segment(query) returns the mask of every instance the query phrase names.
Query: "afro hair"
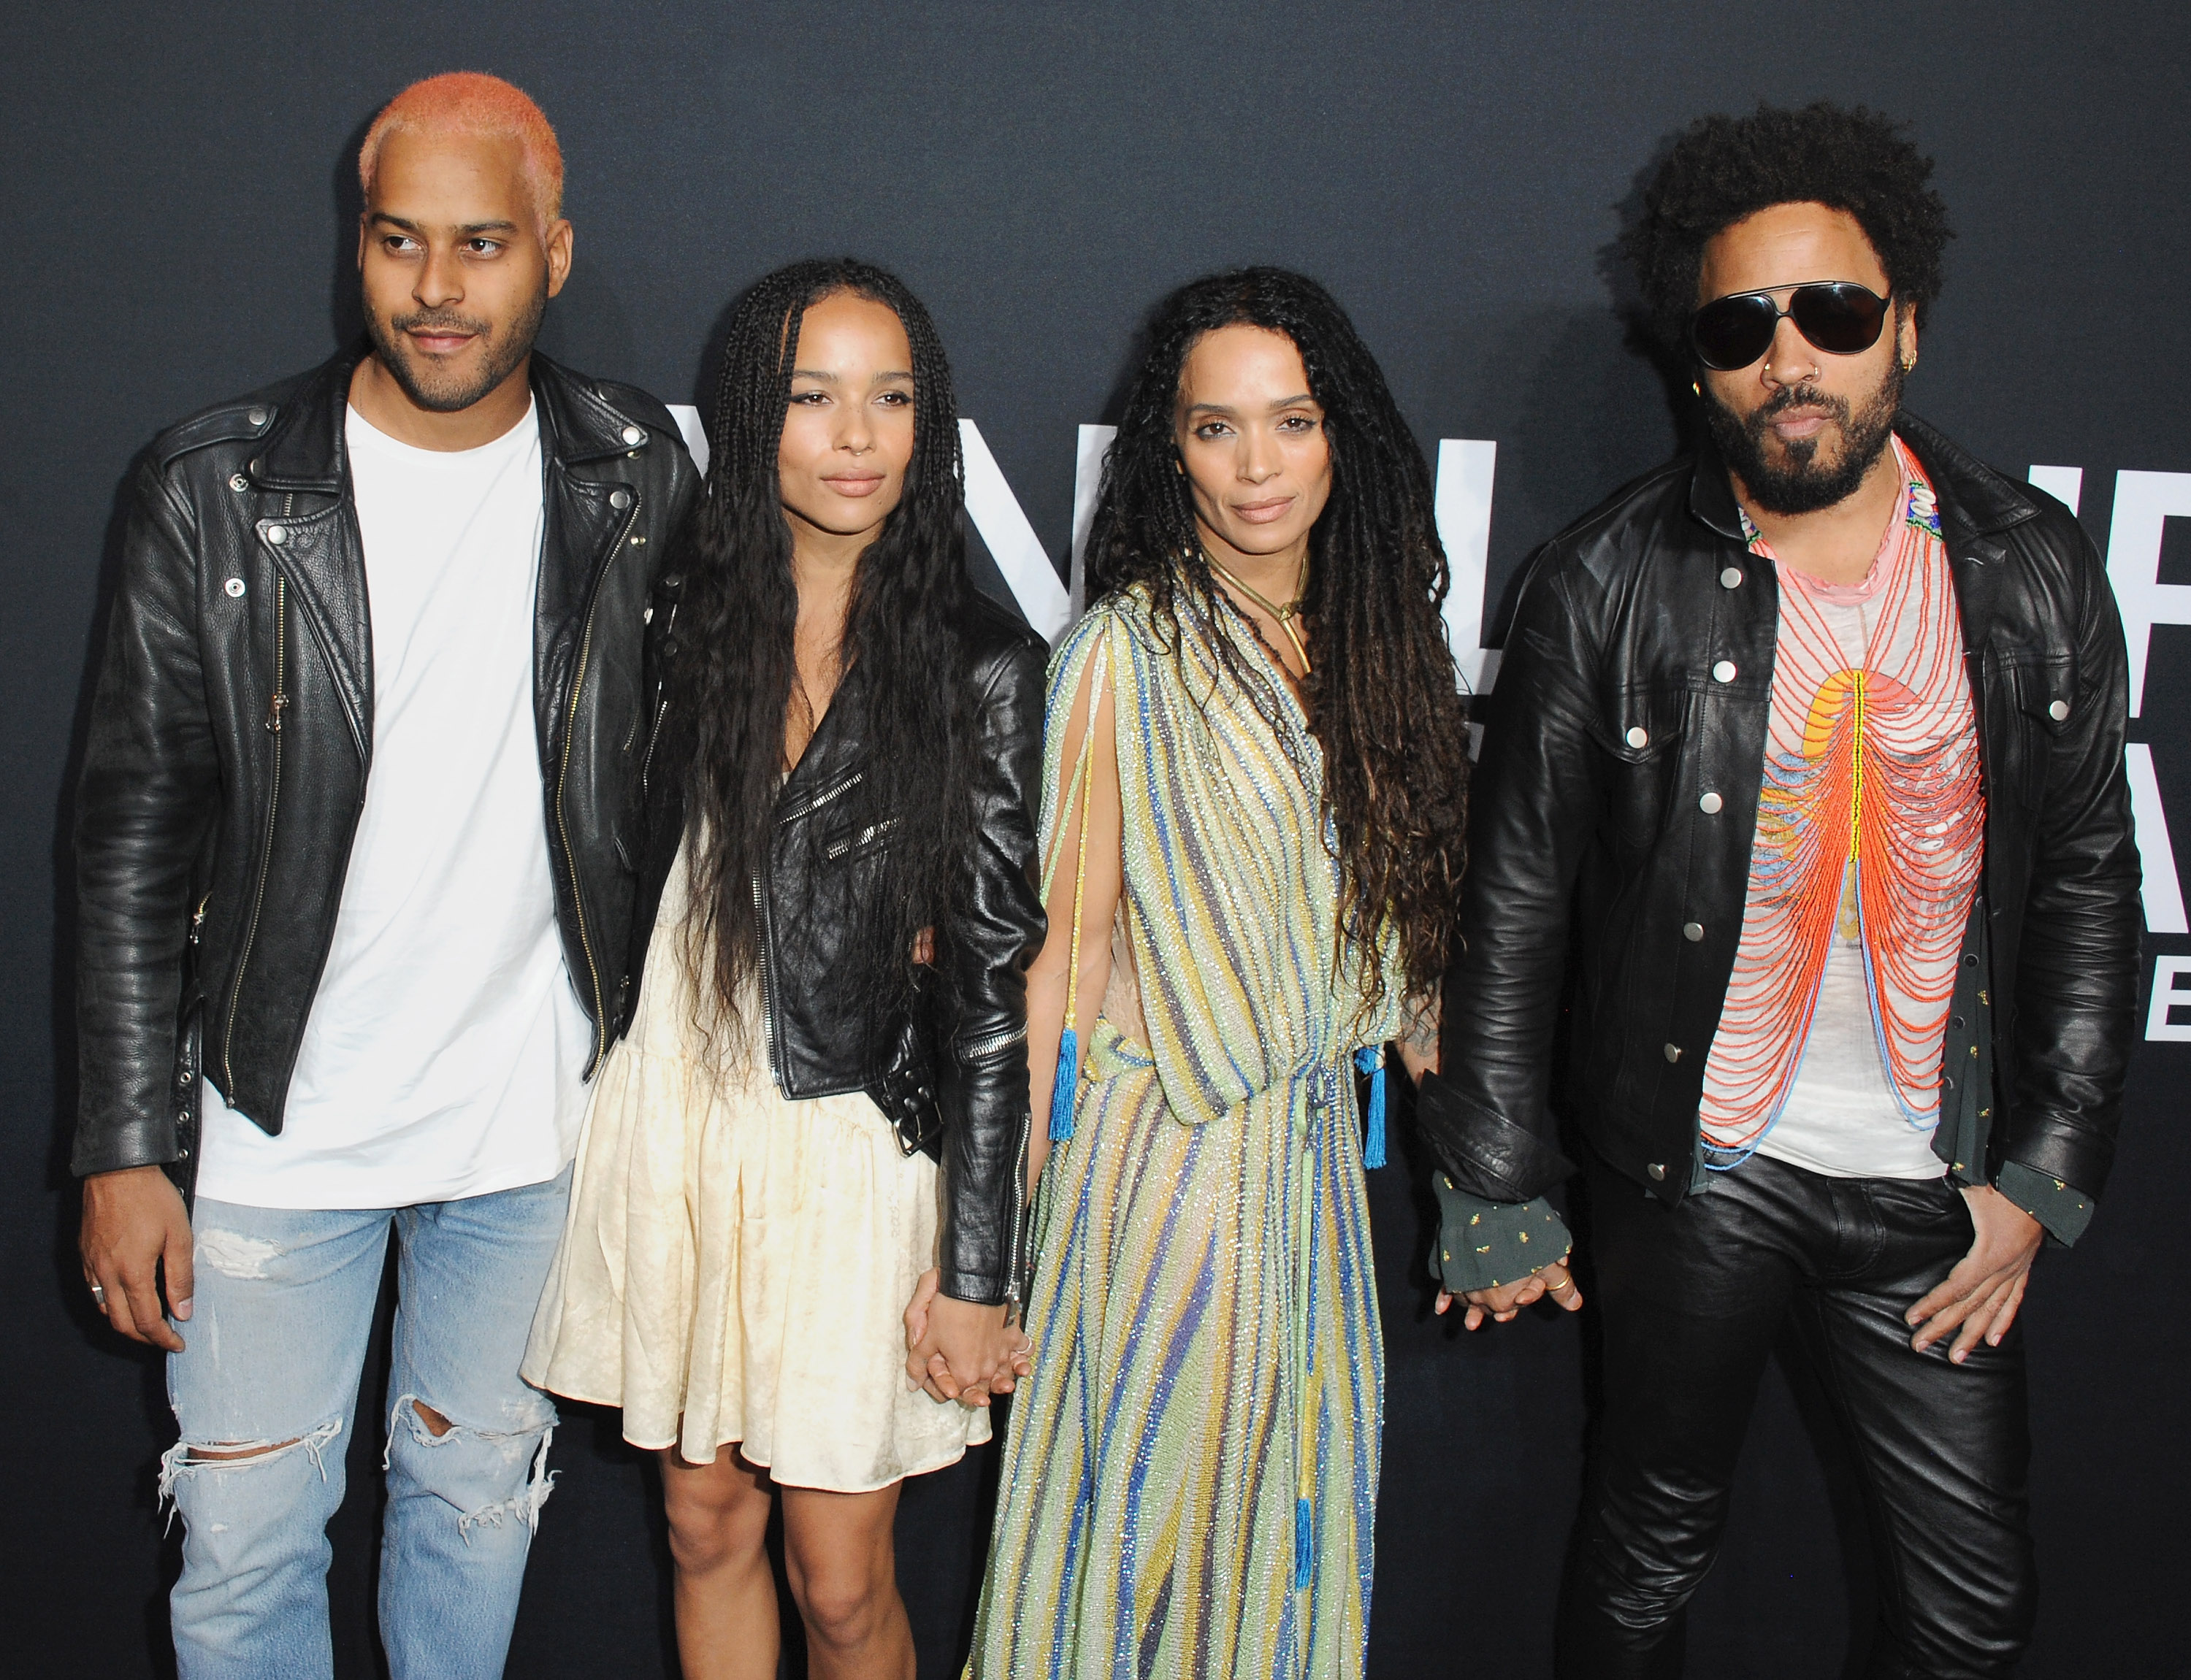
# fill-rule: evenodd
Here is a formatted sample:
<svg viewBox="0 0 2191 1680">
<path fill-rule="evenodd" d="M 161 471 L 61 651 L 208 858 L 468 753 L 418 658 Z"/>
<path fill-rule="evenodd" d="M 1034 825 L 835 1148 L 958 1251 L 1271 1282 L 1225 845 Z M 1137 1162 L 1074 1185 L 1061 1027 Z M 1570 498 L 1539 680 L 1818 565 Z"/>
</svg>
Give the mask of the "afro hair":
<svg viewBox="0 0 2191 1680">
<path fill-rule="evenodd" d="M 1783 203 L 1817 202 L 1847 213 L 1858 221 L 1878 256 L 1896 299 L 1912 307 L 1920 326 L 1940 288 L 1944 247 L 1952 235 L 1942 197 L 1928 184 L 1934 166 L 1905 136 L 1903 125 L 1878 112 L 1820 101 L 1797 110 L 1761 105 L 1749 116 L 1710 116 L 1697 120 L 1675 142 L 1642 192 L 1642 213 L 1623 235 L 1622 247 L 1634 266 L 1653 329 L 1668 349 L 1686 362 L 1693 356 L 1687 337 L 1704 247 L 1716 234 L 1762 209 Z"/>
</svg>

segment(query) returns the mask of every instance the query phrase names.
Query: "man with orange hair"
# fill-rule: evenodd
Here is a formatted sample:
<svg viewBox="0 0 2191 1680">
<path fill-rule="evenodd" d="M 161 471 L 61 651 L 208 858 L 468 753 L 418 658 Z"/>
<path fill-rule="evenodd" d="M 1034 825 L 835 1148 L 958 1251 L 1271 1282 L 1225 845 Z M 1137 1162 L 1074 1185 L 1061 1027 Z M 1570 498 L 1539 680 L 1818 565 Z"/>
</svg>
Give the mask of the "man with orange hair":
<svg viewBox="0 0 2191 1680">
<path fill-rule="evenodd" d="M 202 412 L 158 437 L 133 468 L 122 568 L 93 713 L 78 812 L 81 1246 L 87 1286 L 118 1332 L 165 1349 L 179 1435 L 160 1483 L 187 1526 L 171 1620 L 183 1677 L 327 1675 L 333 1664 L 324 1573 L 374 1304 L 393 1233 L 400 1286 L 390 1393 L 380 1627 L 394 1677 L 500 1675 L 547 1473 L 555 1409 L 517 1376 L 531 1315 L 562 1226 L 587 1076 L 626 1021 L 634 888 L 620 831 L 647 747 L 641 658 L 657 562 L 698 485 L 668 411 L 639 391 L 577 376 L 533 352 L 538 329 L 572 260 L 555 135 L 526 95 L 492 77 L 450 74 L 409 88 L 382 112 L 362 143 L 359 263 L 368 338 L 309 374 Z"/>
</svg>

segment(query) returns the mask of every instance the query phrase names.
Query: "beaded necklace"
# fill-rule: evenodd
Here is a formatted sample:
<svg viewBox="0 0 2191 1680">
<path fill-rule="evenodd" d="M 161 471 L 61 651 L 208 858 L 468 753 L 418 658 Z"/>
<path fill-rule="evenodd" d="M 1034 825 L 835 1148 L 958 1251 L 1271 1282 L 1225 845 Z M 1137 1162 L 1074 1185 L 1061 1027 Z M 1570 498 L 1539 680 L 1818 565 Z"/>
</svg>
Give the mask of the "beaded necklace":
<svg viewBox="0 0 2191 1680">
<path fill-rule="evenodd" d="M 1943 1027 L 1965 925 L 1982 865 L 1984 808 L 1974 719 L 1961 656 L 1959 617 L 1931 484 L 1897 440 L 1907 488 L 1869 578 L 1856 590 L 1824 585 L 1781 562 L 1744 516 L 1751 553 L 1775 562 L 1782 589 L 1768 733 L 1742 933 L 1719 1029 L 1707 1062 L 1700 1112 L 1708 1166 L 1724 1169 L 1746 1159 L 1779 1115 L 1799 1069 L 1837 919 L 1854 914 L 1881 1059 L 1903 1119 L 1921 1130 L 1938 1122 Z M 1828 613 L 1852 606 L 1865 614 L 1861 654 L 1852 661 Z"/>
</svg>

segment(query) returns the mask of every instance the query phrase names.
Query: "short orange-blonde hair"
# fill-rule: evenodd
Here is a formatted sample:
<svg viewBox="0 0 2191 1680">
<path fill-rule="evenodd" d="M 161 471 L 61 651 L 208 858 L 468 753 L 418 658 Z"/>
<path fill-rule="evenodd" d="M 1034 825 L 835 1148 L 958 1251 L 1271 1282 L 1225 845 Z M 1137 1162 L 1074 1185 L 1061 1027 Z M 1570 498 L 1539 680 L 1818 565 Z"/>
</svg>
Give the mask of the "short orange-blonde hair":
<svg viewBox="0 0 2191 1680">
<path fill-rule="evenodd" d="M 532 193 L 543 236 L 561 213 L 563 160 L 555 132 L 537 104 L 521 90 L 498 77 L 474 72 L 449 72 L 413 82 L 383 108 L 367 130 L 358 154 L 361 188 L 370 201 L 380 150 L 389 135 L 398 131 L 427 133 L 506 136 L 516 139 L 521 148 L 523 173 Z"/>
</svg>

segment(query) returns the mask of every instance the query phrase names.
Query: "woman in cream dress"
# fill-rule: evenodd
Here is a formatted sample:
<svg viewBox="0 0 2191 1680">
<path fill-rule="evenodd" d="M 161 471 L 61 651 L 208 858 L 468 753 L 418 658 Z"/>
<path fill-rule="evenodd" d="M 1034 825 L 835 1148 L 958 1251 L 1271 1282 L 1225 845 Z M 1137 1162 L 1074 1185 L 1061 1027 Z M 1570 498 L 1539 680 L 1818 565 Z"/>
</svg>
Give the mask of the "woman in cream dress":
<svg viewBox="0 0 2191 1680">
<path fill-rule="evenodd" d="M 660 1454 L 673 1557 L 679 1651 L 687 1680 L 776 1675 L 777 1595 L 762 1540 L 780 1501 L 789 1584 L 805 1623 L 811 1674 L 910 1680 L 914 1654 L 896 1585 L 891 1525 L 902 1478 L 948 1465 L 988 1435 L 987 1398 L 1013 1386 L 1028 1105 L 1024 974 L 1043 938 L 1031 799 L 1039 769 L 1044 644 L 971 589 L 965 570 L 956 405 L 932 324 L 902 282 L 863 264 L 804 263 L 764 279 L 734 313 L 710 434 L 707 494 L 657 587 L 648 624 L 655 702 L 631 734 L 645 787 L 638 925 L 652 929 L 630 1028 L 598 1074 L 562 1249 L 534 1324 L 525 1375 L 552 1392 L 623 1408 L 624 1437 Z M 903 1325 L 918 1287 L 922 1299 L 910 1382 Z"/>
</svg>

